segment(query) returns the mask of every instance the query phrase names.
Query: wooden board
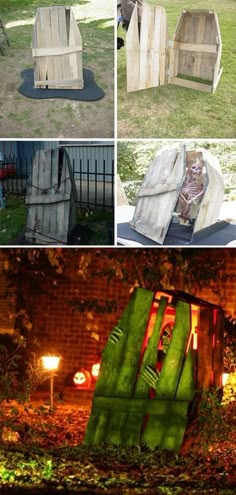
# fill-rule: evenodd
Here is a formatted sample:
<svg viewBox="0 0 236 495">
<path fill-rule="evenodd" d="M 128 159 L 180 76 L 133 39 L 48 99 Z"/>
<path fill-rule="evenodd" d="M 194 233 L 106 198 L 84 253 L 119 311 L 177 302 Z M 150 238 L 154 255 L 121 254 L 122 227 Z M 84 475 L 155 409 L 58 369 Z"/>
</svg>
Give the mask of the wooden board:
<svg viewBox="0 0 236 495">
<path fill-rule="evenodd" d="M 210 92 L 215 90 L 220 78 L 220 63 L 222 47 L 221 37 L 218 19 L 215 12 L 208 10 L 184 10 L 181 15 L 177 25 L 170 51 L 169 83 L 178 85 L 193 89 Z M 189 80 L 189 78 L 198 79 L 197 81 Z M 187 76 L 186 80 L 183 76 Z"/>
<path fill-rule="evenodd" d="M 152 239 L 161 244 L 163 244 L 171 219 L 174 208 L 178 198 L 179 192 L 183 182 L 185 173 L 185 148 L 183 147 L 179 154 L 177 149 L 162 150 L 154 159 L 148 171 L 138 194 L 134 215 L 130 225 L 134 229 L 140 233 Z"/>
<path fill-rule="evenodd" d="M 45 87 L 57 89 L 83 89 L 82 47 L 82 40 L 80 32 L 75 20 L 71 7 L 57 7 L 42 7 L 37 9 L 32 38 L 32 53 L 34 60 L 34 71 L 35 87 L 45 88 Z"/>
<path fill-rule="evenodd" d="M 137 6 L 136 3 L 132 16 L 126 38 L 126 56 L 127 78 L 127 91 L 130 92 L 154 87 L 162 85 L 166 82 L 167 74 L 167 57 L 166 57 L 168 42 L 168 35 L 166 15 L 164 8 L 160 7 L 154 7 L 144 4 L 141 20 L 140 39 L 139 38 Z"/>
<path fill-rule="evenodd" d="M 74 215 L 74 204 L 76 196 L 75 186 L 69 159 L 67 154 L 64 150 L 50 149 L 46 151 L 37 151 L 34 157 L 32 169 L 32 182 L 27 191 L 26 202 L 28 209 L 28 213 L 26 229 L 26 239 L 32 242 L 36 242 L 40 244 L 50 244 L 61 243 L 66 244 L 68 239 L 68 235 L 75 222 Z"/>
<path fill-rule="evenodd" d="M 203 160 L 205 164 L 208 182 L 204 195 L 201 201 L 199 210 L 194 226 L 193 233 L 194 233 L 213 224 L 218 221 L 218 217 L 223 200 L 224 196 L 224 182 L 219 163 L 218 159 L 205 149 L 201 149 Z"/>
</svg>

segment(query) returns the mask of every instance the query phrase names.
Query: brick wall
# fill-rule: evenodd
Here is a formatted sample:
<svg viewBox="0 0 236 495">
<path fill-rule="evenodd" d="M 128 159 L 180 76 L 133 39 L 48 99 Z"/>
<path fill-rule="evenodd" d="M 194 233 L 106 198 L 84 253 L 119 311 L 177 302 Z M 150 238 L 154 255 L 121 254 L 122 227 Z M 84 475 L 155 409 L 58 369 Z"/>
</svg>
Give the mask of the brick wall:
<svg viewBox="0 0 236 495">
<path fill-rule="evenodd" d="M 83 367 L 89 369 L 101 353 L 111 329 L 121 315 L 130 298 L 130 285 L 117 279 L 108 280 L 104 277 L 96 277 L 86 280 L 76 279 L 58 281 L 56 285 L 45 286 L 45 291 L 35 297 L 28 295 L 28 302 L 31 308 L 33 327 L 33 333 L 38 339 L 40 343 L 39 352 L 58 352 L 62 357 L 57 383 L 62 388 L 68 376 L 77 369 Z M 219 295 L 214 294 L 211 289 L 198 290 L 196 286 L 192 290 L 195 295 L 215 304 L 220 304 L 228 315 L 236 316 L 236 280 L 222 284 Z M 76 311 L 72 305 L 79 298 L 82 302 L 94 297 L 102 307 L 107 301 L 117 300 L 117 310 L 113 313 L 107 314 L 97 313 L 92 310 L 82 312 Z M 227 268 L 227 273 L 236 274 L 236 249 L 235 254 L 229 261 Z M 95 335 L 99 335 L 99 340 L 94 339 Z M 184 289 L 176 284 L 176 289 Z"/>
<path fill-rule="evenodd" d="M 109 280 L 105 277 L 100 276 L 83 279 L 76 276 L 70 277 L 57 277 L 56 282 L 43 277 L 42 290 L 34 292 L 26 283 L 24 298 L 27 303 L 29 315 L 33 325 L 32 335 L 36 337 L 39 343 L 38 355 L 41 355 L 46 352 L 59 352 L 62 358 L 56 383 L 61 389 L 65 385 L 68 375 L 80 367 L 90 368 L 100 355 L 103 349 L 108 336 L 112 328 L 117 322 L 130 298 L 131 285 L 116 278 Z M 210 288 L 200 290 L 196 285 L 189 292 L 210 302 L 221 305 L 227 315 L 231 315 L 236 319 L 236 280 L 235 275 L 233 280 L 221 284 L 219 294 L 215 294 Z M 96 313 L 93 309 L 82 312 L 74 309 L 73 305 L 77 300 L 86 301 L 93 298 L 98 301 L 100 308 L 110 301 L 116 300 L 117 307 L 115 312 L 107 313 Z M 230 251 L 233 256 L 227 257 L 227 263 L 226 274 L 236 275 L 236 249 Z M 211 256 L 212 265 L 214 266 L 214 251 L 208 250 L 206 256 Z M 183 284 L 176 282 L 175 289 L 184 289 Z M 221 249 L 223 258 L 229 250 Z M 96 257 L 95 263 L 97 268 L 98 261 Z M 118 250 L 124 254 L 126 250 Z M 99 340 L 95 339 L 99 334 Z M 154 288 L 159 289 L 158 285 Z"/>
</svg>

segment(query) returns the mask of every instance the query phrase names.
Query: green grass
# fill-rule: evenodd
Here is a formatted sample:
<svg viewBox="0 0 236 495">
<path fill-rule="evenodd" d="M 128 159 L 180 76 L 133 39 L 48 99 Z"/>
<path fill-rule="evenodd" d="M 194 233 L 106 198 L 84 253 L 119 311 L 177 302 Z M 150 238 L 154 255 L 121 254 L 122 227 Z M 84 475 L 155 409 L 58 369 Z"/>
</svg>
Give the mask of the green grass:
<svg viewBox="0 0 236 495">
<path fill-rule="evenodd" d="M 223 46 L 221 62 L 223 73 L 218 87 L 214 95 L 198 91 L 170 85 L 127 94 L 126 89 L 126 64 L 125 49 L 118 50 L 118 75 L 117 79 L 118 91 L 118 137 L 135 138 L 234 138 L 236 134 L 236 84 L 236 26 L 235 22 L 236 10 L 236 0 L 228 0 L 224 3 L 220 0 L 196 0 L 188 2 L 181 0 L 174 2 L 170 0 L 159 0 L 157 4 L 166 8 L 170 39 L 172 39 L 175 27 L 183 8 L 214 9 L 218 14 Z M 125 38 L 125 32 L 119 27 L 118 35 Z"/>
<path fill-rule="evenodd" d="M 5 245 L 9 243 L 15 236 L 21 232 L 24 227 L 26 223 L 26 218 L 27 212 L 25 204 L 23 198 L 6 198 L 6 209 L 0 209 L 0 245 Z"/>
</svg>

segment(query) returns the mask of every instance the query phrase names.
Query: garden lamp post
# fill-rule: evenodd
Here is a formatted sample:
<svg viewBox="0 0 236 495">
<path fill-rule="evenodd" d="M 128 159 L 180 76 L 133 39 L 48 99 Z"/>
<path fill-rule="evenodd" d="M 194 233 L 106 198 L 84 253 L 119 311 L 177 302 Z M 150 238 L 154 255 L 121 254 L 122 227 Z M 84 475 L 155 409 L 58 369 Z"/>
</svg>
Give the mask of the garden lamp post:
<svg viewBox="0 0 236 495">
<path fill-rule="evenodd" d="M 58 368 L 60 360 L 60 356 L 47 355 L 49 356 L 43 356 L 42 359 L 43 366 L 45 370 L 45 371 L 49 373 L 50 381 L 50 409 L 54 408 L 53 407 L 53 394 L 54 380 L 54 376 Z"/>
</svg>

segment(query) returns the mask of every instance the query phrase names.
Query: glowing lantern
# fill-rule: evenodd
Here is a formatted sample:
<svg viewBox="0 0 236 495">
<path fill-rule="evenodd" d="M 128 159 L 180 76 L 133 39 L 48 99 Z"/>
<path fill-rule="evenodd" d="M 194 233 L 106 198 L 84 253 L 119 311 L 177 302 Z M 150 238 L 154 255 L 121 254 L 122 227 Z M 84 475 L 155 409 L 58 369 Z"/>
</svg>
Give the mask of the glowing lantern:
<svg viewBox="0 0 236 495">
<path fill-rule="evenodd" d="M 46 371 L 56 371 L 58 368 L 60 360 L 60 357 L 56 356 L 44 356 L 41 358 L 43 363 L 43 367 L 44 367 Z"/>
<path fill-rule="evenodd" d="M 43 366 L 46 372 L 50 372 L 50 409 L 54 408 L 53 407 L 53 397 L 54 379 L 54 375 L 58 368 L 60 360 L 60 356 L 47 355 L 49 356 L 44 356 L 40 359 L 42 359 Z"/>
<path fill-rule="evenodd" d="M 91 370 L 91 374 L 93 378 L 93 379 L 97 380 L 98 376 L 99 376 L 100 366 L 100 362 L 96 363 L 95 362 L 92 366 Z"/>
<path fill-rule="evenodd" d="M 90 388 L 92 380 L 91 381 L 91 376 L 90 372 L 84 369 L 81 369 L 76 372 L 73 378 L 73 381 L 76 387 L 77 388 L 82 389 L 86 389 Z"/>
</svg>

